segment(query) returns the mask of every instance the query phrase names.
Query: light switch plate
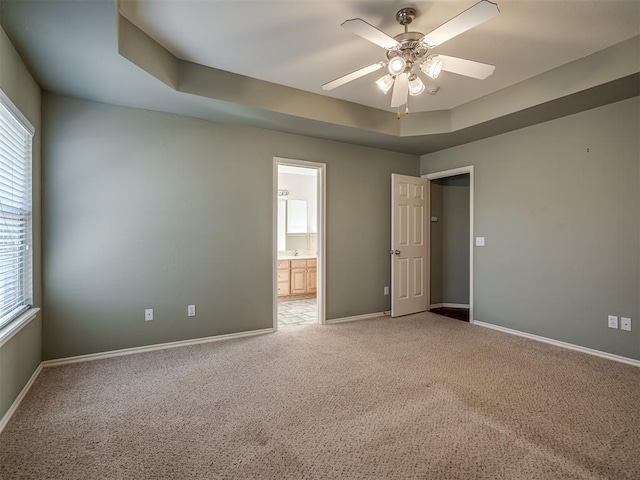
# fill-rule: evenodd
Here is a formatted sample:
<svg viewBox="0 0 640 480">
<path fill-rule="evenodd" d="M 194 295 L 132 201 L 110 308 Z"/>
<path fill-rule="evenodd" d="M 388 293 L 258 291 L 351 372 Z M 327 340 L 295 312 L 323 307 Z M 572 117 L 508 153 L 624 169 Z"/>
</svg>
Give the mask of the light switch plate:
<svg viewBox="0 0 640 480">
<path fill-rule="evenodd" d="M 153 309 L 149 308 L 150 309 L 145 309 L 145 321 L 149 321 L 153 320 Z"/>
<path fill-rule="evenodd" d="M 610 328 L 617 329 L 618 327 L 618 317 L 613 315 L 609 315 L 608 318 L 608 327 Z"/>
<path fill-rule="evenodd" d="M 196 306 L 194 305 L 188 305 L 187 313 L 189 317 L 193 317 L 196 316 Z"/>
<path fill-rule="evenodd" d="M 627 331 L 631 331 L 631 318 L 625 317 L 621 317 L 621 329 Z"/>
<path fill-rule="evenodd" d="M 475 241 L 476 246 L 485 246 L 485 237 L 477 237 L 476 236 Z"/>
</svg>

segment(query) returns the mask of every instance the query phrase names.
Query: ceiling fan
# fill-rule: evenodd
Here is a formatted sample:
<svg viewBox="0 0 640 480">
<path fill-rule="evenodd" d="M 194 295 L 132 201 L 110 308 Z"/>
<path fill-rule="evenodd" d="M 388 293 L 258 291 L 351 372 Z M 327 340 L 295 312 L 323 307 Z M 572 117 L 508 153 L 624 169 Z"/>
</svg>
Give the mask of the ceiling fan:
<svg viewBox="0 0 640 480">
<path fill-rule="evenodd" d="M 393 87 L 391 107 L 398 107 L 407 104 L 409 95 L 418 96 L 426 89 L 416 70 L 420 70 L 430 78 L 436 79 L 441 71 L 445 71 L 478 79 L 485 79 L 493 73 L 495 66 L 489 64 L 438 54 L 430 54 L 430 50 L 458 35 L 479 25 L 499 14 L 497 5 L 486 0 L 482 0 L 426 35 L 419 32 L 408 32 L 408 26 L 416 17 L 416 9 L 409 7 L 401 8 L 396 14 L 396 19 L 406 30 L 393 38 L 360 18 L 344 21 L 342 27 L 385 49 L 387 60 L 375 63 L 338 78 L 323 85 L 323 90 L 330 90 L 386 67 L 389 72 L 376 81 L 376 85 L 385 95 Z"/>
</svg>

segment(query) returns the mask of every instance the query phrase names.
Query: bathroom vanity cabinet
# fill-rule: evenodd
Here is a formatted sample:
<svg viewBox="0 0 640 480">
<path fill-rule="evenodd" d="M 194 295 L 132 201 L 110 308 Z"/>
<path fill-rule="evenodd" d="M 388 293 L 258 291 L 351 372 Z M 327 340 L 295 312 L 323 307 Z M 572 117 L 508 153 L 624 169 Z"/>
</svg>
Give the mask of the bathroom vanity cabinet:
<svg viewBox="0 0 640 480">
<path fill-rule="evenodd" d="M 308 259 L 278 260 L 277 287 L 278 296 L 290 296 L 315 294 L 317 289 L 317 258 L 312 258 Z"/>
</svg>

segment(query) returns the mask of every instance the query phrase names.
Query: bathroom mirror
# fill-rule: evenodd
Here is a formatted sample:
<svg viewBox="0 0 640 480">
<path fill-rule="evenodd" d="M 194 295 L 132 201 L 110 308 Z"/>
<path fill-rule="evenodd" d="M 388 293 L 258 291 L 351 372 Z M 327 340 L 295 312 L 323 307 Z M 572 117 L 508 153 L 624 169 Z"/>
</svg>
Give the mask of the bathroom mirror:
<svg viewBox="0 0 640 480">
<path fill-rule="evenodd" d="M 287 233 L 307 233 L 308 229 L 307 218 L 307 200 L 297 200 L 291 199 L 287 201 Z"/>
<path fill-rule="evenodd" d="M 277 241 L 278 251 L 282 251 L 286 250 L 286 208 L 287 204 L 286 200 L 282 199 L 278 199 L 277 206 L 278 204 L 278 211 L 277 234 Z"/>
</svg>

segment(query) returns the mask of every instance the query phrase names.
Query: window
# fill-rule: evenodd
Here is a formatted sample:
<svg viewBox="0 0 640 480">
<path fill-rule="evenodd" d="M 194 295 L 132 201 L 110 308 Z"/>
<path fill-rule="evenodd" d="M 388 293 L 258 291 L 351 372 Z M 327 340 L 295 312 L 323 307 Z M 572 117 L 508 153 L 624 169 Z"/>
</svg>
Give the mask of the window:
<svg viewBox="0 0 640 480">
<path fill-rule="evenodd" d="M 32 270 L 31 225 L 32 219 L 31 190 L 32 140 L 34 128 L 15 107 L 0 89 L 0 327 L 4 326 L 29 308 L 32 298 Z"/>
</svg>

